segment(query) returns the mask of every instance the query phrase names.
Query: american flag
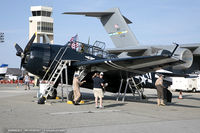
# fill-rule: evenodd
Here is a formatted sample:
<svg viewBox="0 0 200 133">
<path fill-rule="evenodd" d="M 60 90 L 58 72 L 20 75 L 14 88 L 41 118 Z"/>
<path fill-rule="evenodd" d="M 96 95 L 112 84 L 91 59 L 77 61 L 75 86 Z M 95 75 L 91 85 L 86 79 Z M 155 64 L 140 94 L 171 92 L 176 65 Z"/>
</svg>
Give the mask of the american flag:
<svg viewBox="0 0 200 133">
<path fill-rule="evenodd" d="M 70 39 L 70 44 L 72 49 L 75 49 L 79 47 L 79 45 L 77 41 L 78 39 L 78 35 L 76 35 Z"/>
</svg>

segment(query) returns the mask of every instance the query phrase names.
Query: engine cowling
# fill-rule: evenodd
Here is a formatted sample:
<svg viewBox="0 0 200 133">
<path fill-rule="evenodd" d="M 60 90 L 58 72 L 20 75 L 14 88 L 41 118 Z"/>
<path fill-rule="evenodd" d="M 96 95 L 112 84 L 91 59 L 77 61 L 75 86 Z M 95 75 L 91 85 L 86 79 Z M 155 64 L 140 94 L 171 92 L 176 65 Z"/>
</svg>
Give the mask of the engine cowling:
<svg viewBox="0 0 200 133">
<path fill-rule="evenodd" d="M 186 69 L 190 68 L 193 62 L 193 56 L 192 52 L 188 49 L 184 48 L 178 48 L 175 53 L 174 56 L 179 59 L 185 62 L 185 63 L 178 65 L 177 65 L 172 68 L 177 69 Z"/>
</svg>

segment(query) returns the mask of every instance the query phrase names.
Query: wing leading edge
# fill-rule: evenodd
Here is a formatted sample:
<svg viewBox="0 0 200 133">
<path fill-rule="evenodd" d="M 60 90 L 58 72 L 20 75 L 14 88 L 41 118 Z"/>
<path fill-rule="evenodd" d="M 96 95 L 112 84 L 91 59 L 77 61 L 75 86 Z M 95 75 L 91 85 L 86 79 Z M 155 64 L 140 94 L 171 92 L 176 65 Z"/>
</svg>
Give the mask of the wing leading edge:
<svg viewBox="0 0 200 133">
<path fill-rule="evenodd" d="M 121 58 L 107 59 L 93 60 L 77 62 L 72 63 L 72 66 L 76 66 L 77 67 L 81 66 L 85 66 L 93 68 L 93 67 L 96 68 L 96 67 L 101 69 L 102 70 L 106 71 L 113 70 L 122 70 L 136 73 L 137 74 L 142 74 L 160 69 L 160 68 L 167 67 L 173 65 L 184 63 L 184 62 L 178 59 L 174 58 L 170 56 L 161 55 L 157 55 L 155 56 L 144 56 L 125 58 Z"/>
</svg>

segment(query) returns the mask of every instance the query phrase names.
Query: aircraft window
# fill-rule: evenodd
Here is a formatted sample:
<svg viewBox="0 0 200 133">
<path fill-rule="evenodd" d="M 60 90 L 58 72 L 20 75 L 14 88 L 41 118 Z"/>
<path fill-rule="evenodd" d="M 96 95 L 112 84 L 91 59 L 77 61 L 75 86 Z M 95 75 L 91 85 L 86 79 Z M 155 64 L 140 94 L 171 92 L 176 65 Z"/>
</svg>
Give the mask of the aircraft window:
<svg viewBox="0 0 200 133">
<path fill-rule="evenodd" d="M 81 53 L 86 53 L 97 56 L 103 58 L 109 58 L 107 59 L 117 58 L 117 56 L 112 54 L 110 54 L 106 51 L 105 51 L 101 48 L 105 48 L 105 47 L 104 45 L 100 45 L 101 41 L 100 44 L 98 41 L 98 46 L 96 45 L 92 45 L 94 46 L 87 44 L 83 44 L 85 43 L 77 42 L 79 43 L 79 47 L 76 49 L 75 50 L 79 51 Z M 70 45 L 71 45 L 71 43 L 67 44 Z M 99 47 L 100 46 L 102 47 Z"/>
</svg>

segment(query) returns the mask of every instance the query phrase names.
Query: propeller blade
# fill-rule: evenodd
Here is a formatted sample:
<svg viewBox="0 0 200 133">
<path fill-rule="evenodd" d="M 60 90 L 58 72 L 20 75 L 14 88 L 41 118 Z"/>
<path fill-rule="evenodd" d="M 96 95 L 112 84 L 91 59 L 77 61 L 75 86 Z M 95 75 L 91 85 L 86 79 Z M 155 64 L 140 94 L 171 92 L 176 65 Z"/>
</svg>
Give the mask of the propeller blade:
<svg viewBox="0 0 200 133">
<path fill-rule="evenodd" d="M 36 32 L 31 38 L 27 44 L 24 50 L 24 54 L 28 52 L 30 48 L 33 43 L 34 40 L 36 36 Z"/>
<path fill-rule="evenodd" d="M 23 49 L 16 43 L 15 42 L 15 47 L 18 53 L 19 52 L 23 52 Z"/>
<path fill-rule="evenodd" d="M 24 56 L 21 60 L 20 69 L 20 71 L 25 60 Z"/>
<path fill-rule="evenodd" d="M 21 56 L 22 52 L 23 54 L 23 50 L 16 42 L 15 44 L 15 48 L 17 51 L 16 55 L 19 56 Z"/>
</svg>

